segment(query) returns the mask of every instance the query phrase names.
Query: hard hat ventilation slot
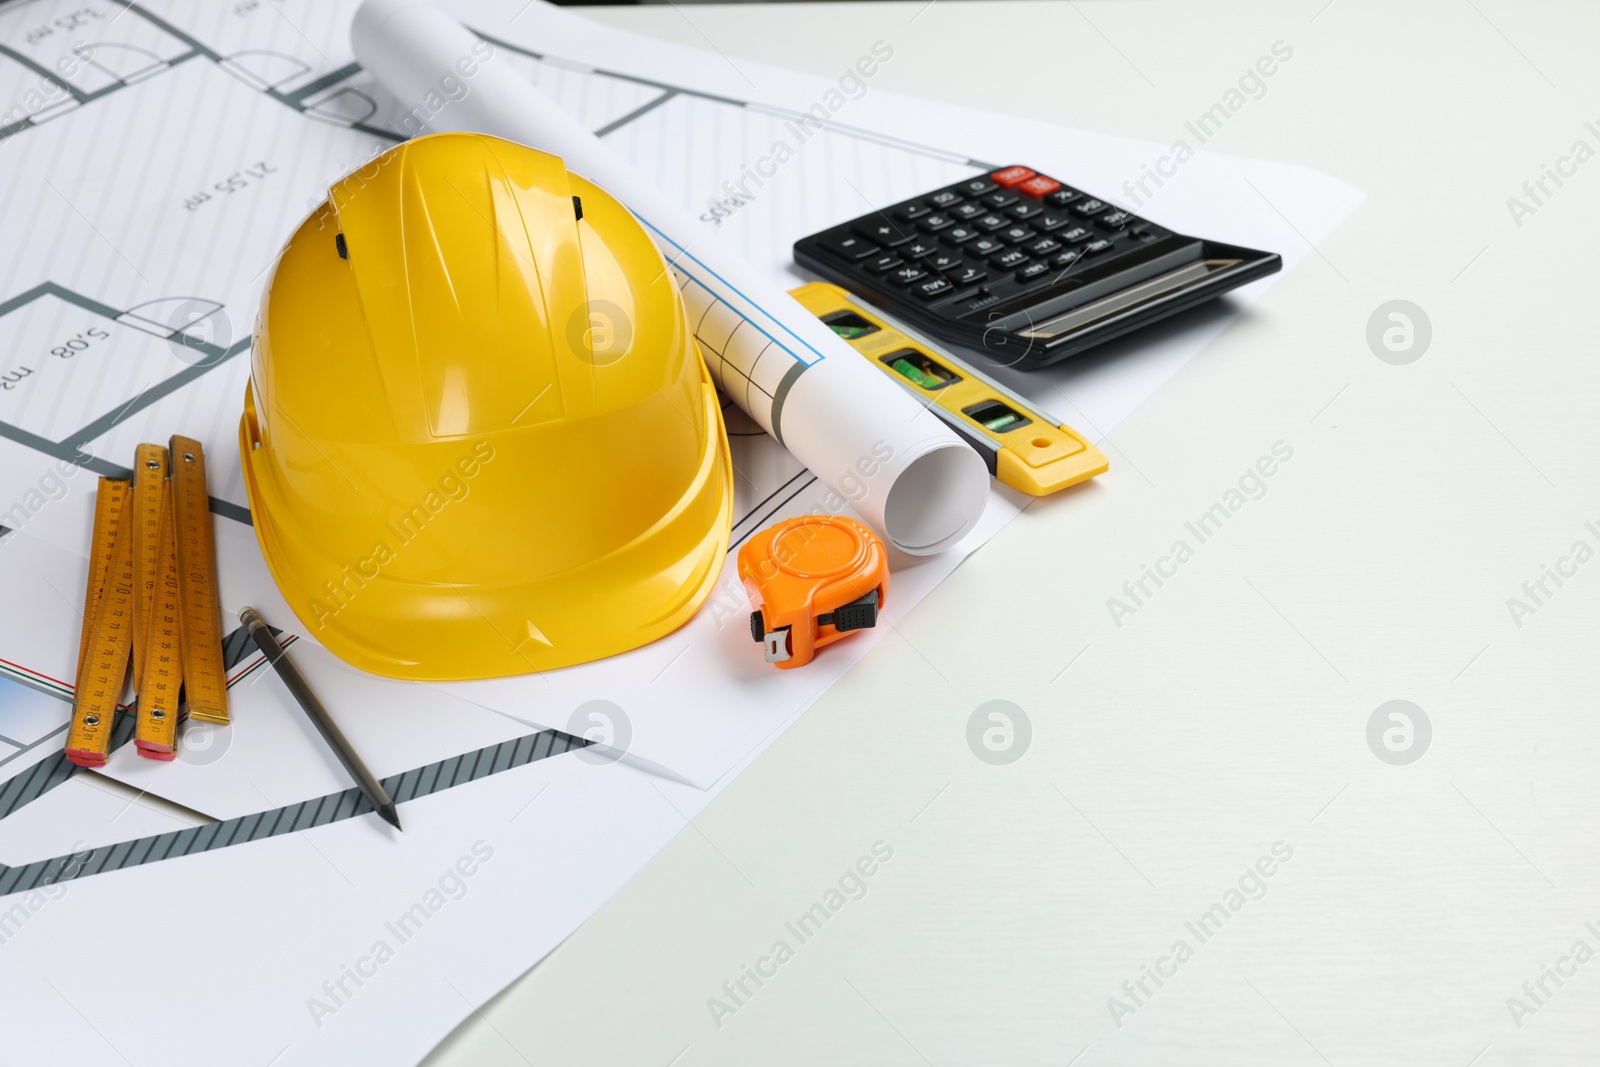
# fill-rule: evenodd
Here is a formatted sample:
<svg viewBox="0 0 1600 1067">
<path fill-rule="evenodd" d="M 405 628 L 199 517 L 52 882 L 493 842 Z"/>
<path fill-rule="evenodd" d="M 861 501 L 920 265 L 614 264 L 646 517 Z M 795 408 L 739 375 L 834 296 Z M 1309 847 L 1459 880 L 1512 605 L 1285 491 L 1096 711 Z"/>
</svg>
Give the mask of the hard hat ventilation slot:
<svg viewBox="0 0 1600 1067">
<path fill-rule="evenodd" d="M 575 221 L 581 221 L 583 217 L 583 211 L 581 199 L 578 195 L 572 195 L 572 200 L 575 212 Z"/>
<path fill-rule="evenodd" d="M 336 250 L 340 258 L 346 260 L 349 258 L 348 249 L 345 238 L 342 232 L 336 234 L 335 241 Z"/>
</svg>

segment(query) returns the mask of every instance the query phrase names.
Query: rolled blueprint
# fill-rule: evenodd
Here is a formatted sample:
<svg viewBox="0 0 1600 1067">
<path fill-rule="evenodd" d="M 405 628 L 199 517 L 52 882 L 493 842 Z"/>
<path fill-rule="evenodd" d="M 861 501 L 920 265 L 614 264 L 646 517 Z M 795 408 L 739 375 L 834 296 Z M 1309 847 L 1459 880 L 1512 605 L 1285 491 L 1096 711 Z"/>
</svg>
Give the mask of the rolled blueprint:
<svg viewBox="0 0 1600 1067">
<path fill-rule="evenodd" d="M 691 324 L 717 386 L 900 550 L 925 555 L 950 547 L 976 525 L 988 498 L 988 473 L 982 459 L 939 420 L 784 293 L 771 285 L 655 190 L 648 179 L 560 108 L 455 19 L 423 0 L 365 0 L 353 19 L 352 34 L 355 55 L 366 68 L 431 130 L 491 134 L 563 157 L 569 169 L 607 190 L 630 209 L 653 236 L 680 284 Z"/>
</svg>

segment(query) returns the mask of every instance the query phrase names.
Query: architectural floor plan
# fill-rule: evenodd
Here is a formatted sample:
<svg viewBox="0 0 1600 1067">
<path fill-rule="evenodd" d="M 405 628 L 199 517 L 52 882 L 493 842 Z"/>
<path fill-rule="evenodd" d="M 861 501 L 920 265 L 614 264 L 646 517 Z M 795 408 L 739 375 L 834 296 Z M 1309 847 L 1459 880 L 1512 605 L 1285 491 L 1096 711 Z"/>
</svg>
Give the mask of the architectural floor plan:
<svg viewBox="0 0 1600 1067">
<path fill-rule="evenodd" d="M 350 57 L 346 28 L 354 4 L 253 0 L 202 6 L 167 0 L 17 0 L 0 5 L 0 102 L 17 101 L 0 119 L 0 211 L 0 233 L 15 251 L 0 267 L 0 497 L 0 577 L 14 569 L 49 578 L 56 599 L 40 605 L 53 636 L 75 628 L 82 580 L 62 560 L 87 531 L 94 476 L 124 476 L 135 444 L 183 429 L 209 450 L 214 513 L 221 523 L 250 523 L 234 443 L 255 307 L 283 235 L 322 198 L 329 183 L 404 137 L 406 113 Z M 925 187 L 974 173 L 988 164 L 779 108 L 591 66 L 483 33 L 502 55 L 641 167 L 661 176 L 663 188 L 720 230 L 727 210 L 753 261 L 785 260 L 792 238 L 851 211 L 861 192 L 838 178 L 840 157 L 870 164 L 856 179 L 874 189 Z M 0 736 L 0 818 L 42 798 L 76 772 L 57 753 L 70 701 L 68 648 L 48 662 L 0 648 L 0 675 L 32 688 L 0 694 L 19 709 Z M 725 401 L 738 480 L 733 545 L 783 515 L 816 509 L 821 483 L 757 426 Z M 751 148 L 800 134 L 817 141 L 795 164 L 801 181 L 741 200 L 737 183 Z M 235 633 L 230 668 L 237 683 L 257 664 Z M 49 857 L 6 856 L 0 834 L 0 859 L 47 863 Z M 0 874 L 0 896 L 15 887 Z"/>
</svg>

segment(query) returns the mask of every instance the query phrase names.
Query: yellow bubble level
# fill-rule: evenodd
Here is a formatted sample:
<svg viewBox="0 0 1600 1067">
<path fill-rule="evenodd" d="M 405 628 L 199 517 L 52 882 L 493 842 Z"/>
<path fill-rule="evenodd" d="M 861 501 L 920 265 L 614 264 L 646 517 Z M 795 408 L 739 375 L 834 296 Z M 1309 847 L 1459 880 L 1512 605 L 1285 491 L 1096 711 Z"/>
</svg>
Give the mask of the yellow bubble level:
<svg viewBox="0 0 1600 1067">
<path fill-rule="evenodd" d="M 992 475 L 1003 484 L 1031 496 L 1045 496 L 1105 472 L 1109 464 L 1103 453 L 1070 426 L 1056 423 L 1027 405 L 1021 397 L 981 373 L 970 365 L 897 324 L 836 285 L 816 281 L 791 290 L 790 295 L 852 345 L 854 349 L 919 398 L 984 458 Z"/>
</svg>

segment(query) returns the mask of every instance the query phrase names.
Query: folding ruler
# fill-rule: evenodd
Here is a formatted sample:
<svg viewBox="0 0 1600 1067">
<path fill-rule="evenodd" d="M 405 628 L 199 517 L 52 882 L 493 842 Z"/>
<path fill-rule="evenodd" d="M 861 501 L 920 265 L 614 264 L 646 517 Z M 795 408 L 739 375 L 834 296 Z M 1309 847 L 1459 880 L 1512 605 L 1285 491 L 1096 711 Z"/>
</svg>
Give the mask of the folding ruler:
<svg viewBox="0 0 1600 1067">
<path fill-rule="evenodd" d="M 137 696 L 135 744 L 140 756 L 167 761 L 176 755 L 176 732 L 181 713 L 201 721 L 224 724 L 229 721 L 214 548 L 203 452 L 198 440 L 174 435 L 169 446 L 139 445 L 131 480 L 100 478 L 95 510 L 92 553 L 85 598 L 73 713 L 66 745 L 66 758 L 81 766 L 102 766 L 108 757 L 113 725 L 128 678 L 131 658 L 133 689 Z"/>
</svg>

